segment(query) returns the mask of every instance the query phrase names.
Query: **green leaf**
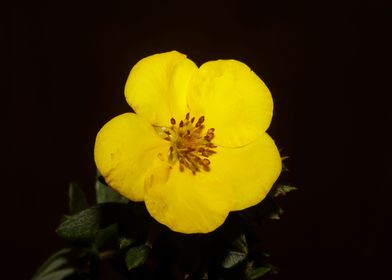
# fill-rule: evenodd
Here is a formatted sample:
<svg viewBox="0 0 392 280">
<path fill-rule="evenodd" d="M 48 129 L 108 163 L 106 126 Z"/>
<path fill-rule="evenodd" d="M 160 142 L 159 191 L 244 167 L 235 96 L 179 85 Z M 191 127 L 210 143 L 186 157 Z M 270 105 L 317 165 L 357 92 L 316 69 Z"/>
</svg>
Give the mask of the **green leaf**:
<svg viewBox="0 0 392 280">
<path fill-rule="evenodd" d="M 118 203 L 105 203 L 103 204 L 99 204 L 87 209 L 67 218 L 64 222 L 60 224 L 56 231 L 59 236 L 66 239 L 71 240 L 82 240 L 84 241 L 93 240 L 95 236 L 98 231 L 111 225 L 117 222 L 122 211 L 125 209 L 126 205 Z"/>
<path fill-rule="evenodd" d="M 231 268 L 237 265 L 243 261 L 244 261 L 247 256 L 248 252 L 248 248 L 246 238 L 244 234 L 241 234 L 233 243 L 233 249 L 229 250 L 221 264 L 225 269 Z"/>
<path fill-rule="evenodd" d="M 272 198 L 268 196 L 260 203 L 255 207 L 255 210 L 260 218 L 267 218 L 275 220 L 279 220 L 281 215 L 283 214 L 283 210 Z"/>
<path fill-rule="evenodd" d="M 98 173 L 96 182 L 95 186 L 96 196 L 97 203 L 118 202 L 116 203 L 128 203 L 129 200 L 121 195 L 117 192 L 115 191 L 107 185 L 102 176 L 98 175 L 100 174 Z"/>
<path fill-rule="evenodd" d="M 222 262 L 222 267 L 227 268 L 225 269 L 231 268 L 237 265 L 242 262 L 246 258 L 247 254 L 242 252 L 234 251 L 229 251 L 226 256 Z"/>
<path fill-rule="evenodd" d="M 118 230 L 118 224 L 117 223 L 110 225 L 110 226 L 100 230 L 99 229 L 95 236 L 95 240 L 94 243 L 96 247 L 96 249 L 100 249 L 112 240 L 117 240 Z"/>
<path fill-rule="evenodd" d="M 254 280 L 259 278 L 265 275 L 271 271 L 271 269 L 270 267 L 266 267 L 262 266 L 264 267 L 259 267 L 250 269 L 247 273 L 246 271 L 246 279 L 249 280 Z"/>
<path fill-rule="evenodd" d="M 46 275 L 42 276 L 38 276 L 37 278 L 33 278 L 33 280 L 62 280 L 76 272 L 76 269 L 74 268 L 66 268 L 56 271 L 54 271 Z"/>
<path fill-rule="evenodd" d="M 151 247 L 145 244 L 139 246 L 130 248 L 126 253 L 125 261 L 127 266 L 128 270 L 130 270 L 144 264 L 148 256 L 151 249 Z"/>
<path fill-rule="evenodd" d="M 125 237 L 120 237 L 118 240 L 119 245 L 120 249 L 123 249 L 133 244 L 135 241 L 134 239 Z"/>
<path fill-rule="evenodd" d="M 89 207 L 85 196 L 82 190 L 78 184 L 74 182 L 71 182 L 69 186 L 69 207 L 71 215 L 73 215 Z"/>
<path fill-rule="evenodd" d="M 289 158 L 288 156 L 285 156 L 281 158 L 282 162 L 282 172 L 286 172 L 290 170 L 288 169 L 286 163 L 285 165 L 285 160 Z"/>
<path fill-rule="evenodd" d="M 293 186 L 289 185 L 281 184 L 276 184 L 278 185 L 274 185 L 269 194 L 269 195 L 273 197 L 277 197 L 281 195 L 285 195 L 290 192 L 296 190 L 297 190 L 297 188 Z"/>
<path fill-rule="evenodd" d="M 282 215 L 283 215 L 284 211 L 282 208 L 281 208 L 276 204 L 275 203 L 276 208 L 271 211 L 268 216 L 268 218 L 272 219 L 273 220 L 279 220 Z"/>
<path fill-rule="evenodd" d="M 260 255 L 264 258 L 269 258 L 270 256 L 271 255 L 265 252 L 259 252 Z"/>
<path fill-rule="evenodd" d="M 246 239 L 245 234 L 241 234 L 233 243 L 234 247 L 235 248 L 239 251 L 247 254 L 248 252 L 248 247 Z"/>
<path fill-rule="evenodd" d="M 66 257 L 66 255 L 70 253 L 71 249 L 67 248 L 59 251 L 54 254 L 50 257 L 39 267 L 34 276 L 33 279 L 42 279 L 42 277 L 56 270 L 65 265 L 68 261 Z"/>
</svg>

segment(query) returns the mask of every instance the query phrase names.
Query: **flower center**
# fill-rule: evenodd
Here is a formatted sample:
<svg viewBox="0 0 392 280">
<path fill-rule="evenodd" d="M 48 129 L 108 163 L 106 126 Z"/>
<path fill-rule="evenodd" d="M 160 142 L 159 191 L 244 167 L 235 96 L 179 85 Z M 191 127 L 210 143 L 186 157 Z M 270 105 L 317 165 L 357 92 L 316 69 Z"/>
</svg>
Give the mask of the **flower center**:
<svg viewBox="0 0 392 280">
<path fill-rule="evenodd" d="M 189 169 L 194 175 L 202 170 L 206 171 L 210 171 L 210 161 L 208 158 L 217 152 L 213 150 L 218 147 L 211 142 L 214 137 L 215 128 L 209 128 L 203 136 L 205 118 L 202 115 L 195 123 L 195 117 L 190 118 L 190 113 L 187 113 L 185 119 L 180 121 L 179 123 L 173 118 L 170 120 L 172 127 L 156 127 L 158 134 L 164 139 L 171 142 L 168 154 L 168 161 L 172 164 L 179 162 L 179 167 L 181 172 L 184 172 L 185 168 Z"/>
</svg>

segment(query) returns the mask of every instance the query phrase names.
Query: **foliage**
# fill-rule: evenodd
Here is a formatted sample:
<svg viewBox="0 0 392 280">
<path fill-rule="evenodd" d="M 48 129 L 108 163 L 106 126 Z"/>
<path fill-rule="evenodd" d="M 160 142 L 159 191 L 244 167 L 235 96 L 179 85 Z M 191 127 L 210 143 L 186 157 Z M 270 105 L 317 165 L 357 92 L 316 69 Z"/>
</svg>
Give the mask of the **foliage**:
<svg viewBox="0 0 392 280">
<path fill-rule="evenodd" d="M 69 248 L 63 249 L 52 256 L 39 268 L 33 277 L 33 280 L 53 280 L 68 279 L 72 280 L 99 279 L 100 267 L 107 263 L 125 279 L 216 279 L 255 280 L 265 275 L 277 273 L 276 268 L 268 263 L 268 255 L 255 248 L 265 219 L 279 219 L 283 212 L 276 202 L 276 198 L 296 189 L 292 186 L 277 184 L 272 188 L 268 196 L 259 204 L 242 211 L 232 212 L 221 227 L 209 234 L 184 234 L 175 232 L 151 218 L 142 202 L 129 201 L 111 189 L 98 173 L 95 187 L 97 204 L 89 206 L 81 188 L 76 183 L 71 183 L 69 189 L 69 215 L 66 215 L 56 231 L 59 236 L 69 241 Z"/>
</svg>

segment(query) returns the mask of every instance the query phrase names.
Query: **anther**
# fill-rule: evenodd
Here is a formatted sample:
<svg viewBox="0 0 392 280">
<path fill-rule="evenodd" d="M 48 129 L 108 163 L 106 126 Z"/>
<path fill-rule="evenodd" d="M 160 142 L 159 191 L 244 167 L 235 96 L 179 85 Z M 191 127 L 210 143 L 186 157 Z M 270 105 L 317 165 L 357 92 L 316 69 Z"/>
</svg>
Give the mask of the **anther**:
<svg viewBox="0 0 392 280">
<path fill-rule="evenodd" d="M 202 164 L 202 159 L 200 157 L 196 156 L 195 155 L 194 159 L 197 163 Z"/>
<path fill-rule="evenodd" d="M 207 133 L 204 138 L 206 140 L 209 142 L 214 138 L 214 134 L 213 130 L 209 129 Z"/>
<path fill-rule="evenodd" d="M 206 146 L 210 148 L 216 148 L 217 146 L 210 142 L 209 143 L 208 142 Z"/>
<path fill-rule="evenodd" d="M 183 127 L 184 125 L 184 123 L 182 119 L 179 125 L 179 127 Z"/>
<path fill-rule="evenodd" d="M 172 125 L 175 125 L 176 123 L 175 119 L 173 118 L 172 117 L 170 121 Z"/>
<path fill-rule="evenodd" d="M 191 122 L 193 125 L 195 118 L 195 117 L 192 117 Z"/>
<path fill-rule="evenodd" d="M 217 153 L 215 151 L 208 149 L 206 149 L 201 152 L 203 156 L 207 157 L 211 155 Z"/>
<path fill-rule="evenodd" d="M 198 127 L 200 127 L 202 123 L 203 123 L 205 119 L 204 116 L 201 116 L 198 120 L 195 126 Z"/>
<path fill-rule="evenodd" d="M 186 115 L 186 120 L 188 120 L 189 122 L 190 115 L 189 111 Z"/>
</svg>

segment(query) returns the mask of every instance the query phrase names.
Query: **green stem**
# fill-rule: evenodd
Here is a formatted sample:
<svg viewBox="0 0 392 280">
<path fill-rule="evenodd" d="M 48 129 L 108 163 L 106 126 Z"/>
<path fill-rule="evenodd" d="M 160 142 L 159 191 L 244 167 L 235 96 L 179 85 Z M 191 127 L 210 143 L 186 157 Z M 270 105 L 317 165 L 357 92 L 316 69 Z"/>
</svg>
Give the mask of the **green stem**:
<svg viewBox="0 0 392 280">
<path fill-rule="evenodd" d="M 111 259 L 118 255 L 118 251 L 114 250 L 108 250 L 110 251 L 105 251 L 98 254 L 98 257 L 100 261 L 104 261 L 110 259 Z"/>
</svg>

